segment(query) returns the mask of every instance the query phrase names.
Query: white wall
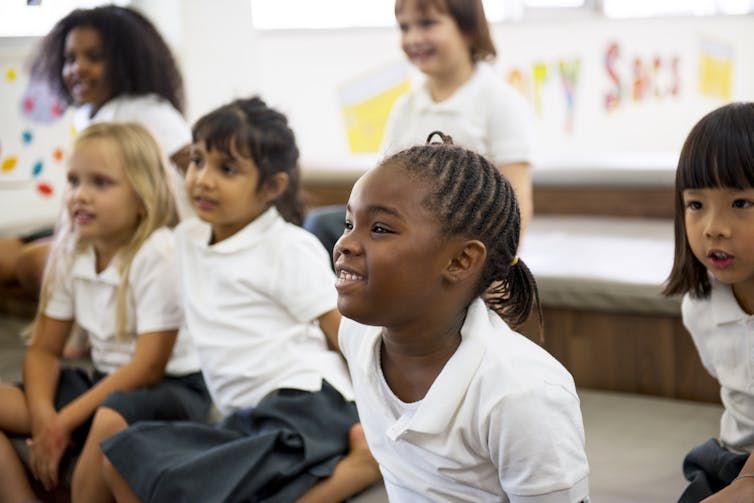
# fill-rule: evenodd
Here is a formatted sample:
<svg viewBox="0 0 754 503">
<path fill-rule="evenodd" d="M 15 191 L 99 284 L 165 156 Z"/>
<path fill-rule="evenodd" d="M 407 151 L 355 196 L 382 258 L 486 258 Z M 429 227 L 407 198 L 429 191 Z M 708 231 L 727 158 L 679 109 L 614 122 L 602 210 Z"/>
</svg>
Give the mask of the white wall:
<svg viewBox="0 0 754 503">
<path fill-rule="evenodd" d="M 702 44 L 709 41 L 729 50 L 733 63 L 732 100 L 754 100 L 754 16 L 698 19 L 688 18 L 612 21 L 594 17 L 495 25 L 492 32 L 499 50 L 497 68 L 502 78 L 514 70 L 520 71 L 537 120 L 539 167 L 610 165 L 631 169 L 653 166 L 672 171 L 673 157 L 692 125 L 704 113 L 724 103 L 725 99 L 702 96 L 699 91 L 699 63 Z M 184 72 L 187 98 L 187 118 L 191 121 L 232 98 L 257 93 L 290 117 L 301 148 L 304 167 L 340 167 L 363 169 L 373 164 L 375 156 L 350 154 L 338 96 L 341 86 L 403 59 L 396 28 L 323 31 L 254 31 L 251 27 L 251 9 L 249 0 L 134 0 L 133 4 L 153 19 L 173 48 Z M 72 136 L 68 117 L 55 124 L 35 124 L 19 114 L 19 105 L 28 84 L 22 63 L 36 39 L 0 39 L 0 78 L 10 70 L 18 71 L 18 79 L 1 81 L 0 164 L 11 154 L 18 156 L 18 168 L 0 172 L 0 233 L 54 219 L 64 179 L 64 164 L 50 157 L 57 147 L 65 152 Z M 637 57 L 649 66 L 656 56 L 666 65 L 677 57 L 680 88 L 677 96 L 649 96 L 639 102 L 631 99 L 632 63 Z M 612 42 L 621 48 L 615 67 L 624 85 L 621 104 L 610 112 L 604 108 L 607 93 L 616 90 L 605 69 L 606 50 Z M 567 129 L 568 107 L 557 65 L 580 60 L 578 79 L 574 89 L 572 127 Z M 41 196 L 29 171 L 40 158 L 46 161 L 42 177 L 57 189 L 52 196 Z M 663 90 L 671 84 L 675 74 L 661 65 L 656 81 Z M 24 144 L 20 138 L 24 130 L 34 131 L 34 145 Z M 535 91 L 535 68 L 547 74 Z"/>
</svg>

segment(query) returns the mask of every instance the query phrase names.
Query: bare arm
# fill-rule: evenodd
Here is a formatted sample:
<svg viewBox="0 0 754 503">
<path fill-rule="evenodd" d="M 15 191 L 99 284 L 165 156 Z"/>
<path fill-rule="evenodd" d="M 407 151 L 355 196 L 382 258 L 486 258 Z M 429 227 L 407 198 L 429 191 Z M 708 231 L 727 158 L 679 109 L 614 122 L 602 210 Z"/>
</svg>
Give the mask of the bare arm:
<svg viewBox="0 0 754 503">
<path fill-rule="evenodd" d="M 335 309 L 334 309 L 322 315 L 318 318 L 319 324 L 327 339 L 328 345 L 331 349 L 340 353 L 338 338 L 338 334 L 341 318 L 340 313 Z"/>
<path fill-rule="evenodd" d="M 24 362 L 23 378 L 25 393 L 31 421 L 30 429 L 33 436 L 48 418 L 56 413 L 54 406 L 54 400 L 59 374 L 59 360 L 73 324 L 73 320 L 58 320 L 41 315 L 34 328 L 33 338 L 28 348 Z"/>
<path fill-rule="evenodd" d="M 733 481 L 732 483 L 720 491 L 703 500 L 702 503 L 745 503 L 754 501 L 754 478 L 750 477 L 745 477 Z M 751 454 L 747 460 L 740 472 L 740 475 L 754 475 L 754 454 Z"/>
<path fill-rule="evenodd" d="M 532 183 L 530 168 L 529 163 L 523 162 L 518 162 L 514 163 L 500 163 L 496 165 L 498 169 L 509 182 L 514 190 L 516 195 L 520 210 L 521 218 L 521 237 L 523 238 L 527 226 L 533 215 L 534 209 Z"/>
<path fill-rule="evenodd" d="M 70 441 L 72 432 L 90 416 L 109 394 L 118 390 L 129 390 L 154 384 L 162 377 L 176 338 L 177 330 L 140 334 L 132 360 L 102 380 L 96 385 L 56 412 L 52 403 L 59 373 L 57 356 L 50 358 L 50 352 L 62 352 L 63 343 L 56 344 L 50 343 L 50 348 L 41 344 L 53 338 L 49 336 L 42 337 L 38 343 L 39 347 L 27 367 L 24 375 L 31 377 L 34 372 L 40 372 L 40 376 L 32 381 L 29 400 L 32 413 L 32 438 L 26 441 L 30 449 L 30 467 L 36 478 L 49 490 L 58 485 L 58 472 L 60 460 Z M 54 371 L 41 368 L 46 362 Z"/>
</svg>

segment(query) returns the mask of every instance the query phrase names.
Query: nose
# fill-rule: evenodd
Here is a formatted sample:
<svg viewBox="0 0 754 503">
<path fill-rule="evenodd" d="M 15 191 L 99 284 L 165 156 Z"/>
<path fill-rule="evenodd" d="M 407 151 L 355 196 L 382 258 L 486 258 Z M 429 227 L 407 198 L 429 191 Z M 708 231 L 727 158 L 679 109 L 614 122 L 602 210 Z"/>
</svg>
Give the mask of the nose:
<svg viewBox="0 0 754 503">
<path fill-rule="evenodd" d="M 361 251 L 361 247 L 352 230 L 350 232 L 347 228 L 336 243 L 333 249 L 333 259 L 335 263 L 340 255 L 346 255 L 359 254 Z"/>
<path fill-rule="evenodd" d="M 420 30 L 412 26 L 408 26 L 403 29 L 402 34 L 402 41 L 404 47 L 410 47 L 418 43 L 420 39 Z"/>
<path fill-rule="evenodd" d="M 729 225 L 729 221 L 724 211 L 711 209 L 708 214 L 705 224 L 704 232 L 706 237 L 712 239 L 728 238 L 731 234 L 731 226 Z"/>
<path fill-rule="evenodd" d="M 206 188 L 212 186 L 214 182 L 214 178 L 212 174 L 210 169 L 206 166 L 201 169 L 196 170 L 194 174 L 195 181 L 196 185 Z"/>
<path fill-rule="evenodd" d="M 71 188 L 71 193 L 70 198 L 75 202 L 79 202 L 86 201 L 89 197 L 90 193 L 85 183 L 81 183 Z"/>
</svg>

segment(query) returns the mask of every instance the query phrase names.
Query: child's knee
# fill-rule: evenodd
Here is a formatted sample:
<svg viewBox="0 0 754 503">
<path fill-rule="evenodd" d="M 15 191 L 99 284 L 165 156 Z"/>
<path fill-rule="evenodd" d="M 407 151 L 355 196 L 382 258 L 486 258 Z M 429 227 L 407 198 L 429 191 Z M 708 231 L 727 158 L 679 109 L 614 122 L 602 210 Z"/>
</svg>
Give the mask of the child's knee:
<svg viewBox="0 0 754 503">
<path fill-rule="evenodd" d="M 98 408 L 94 416 L 90 433 L 95 435 L 100 438 L 105 438 L 127 428 L 129 424 L 119 412 L 112 408 L 103 406 Z"/>
</svg>

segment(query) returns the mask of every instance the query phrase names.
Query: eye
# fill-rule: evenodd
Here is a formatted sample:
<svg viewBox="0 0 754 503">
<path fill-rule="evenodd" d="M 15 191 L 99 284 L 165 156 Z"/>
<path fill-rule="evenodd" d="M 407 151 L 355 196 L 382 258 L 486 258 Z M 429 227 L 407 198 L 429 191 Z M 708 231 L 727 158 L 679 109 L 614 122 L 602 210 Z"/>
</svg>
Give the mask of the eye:
<svg viewBox="0 0 754 503">
<path fill-rule="evenodd" d="M 202 166 L 203 165 L 203 161 L 202 157 L 194 154 L 190 156 L 189 161 L 191 165 L 198 168 Z"/>
<path fill-rule="evenodd" d="M 701 202 L 693 200 L 690 200 L 685 203 L 686 208 L 692 210 L 698 210 L 702 209 L 703 206 Z"/>
<path fill-rule="evenodd" d="M 353 228 L 353 224 L 348 220 L 347 219 L 344 223 L 344 230 L 349 231 L 351 231 Z"/>
<path fill-rule="evenodd" d="M 67 177 L 68 184 L 72 187 L 75 187 L 79 185 L 79 179 L 76 175 L 69 174 Z"/>
<path fill-rule="evenodd" d="M 95 186 L 100 188 L 104 188 L 109 186 L 112 185 L 112 180 L 108 178 L 101 176 L 95 176 L 93 181 Z"/>
<path fill-rule="evenodd" d="M 402 33 L 406 33 L 407 32 L 409 28 L 408 24 L 404 23 L 399 23 L 399 29 Z"/>
<path fill-rule="evenodd" d="M 230 176 L 234 175 L 238 173 L 238 169 L 233 166 L 227 164 L 223 164 L 220 169 L 221 169 L 221 172 L 225 175 Z"/>
<path fill-rule="evenodd" d="M 430 18 L 426 18 L 421 20 L 419 24 L 423 28 L 430 28 L 437 23 L 436 22 L 435 20 Z"/>
<path fill-rule="evenodd" d="M 733 201 L 732 207 L 734 208 L 743 209 L 750 208 L 754 204 L 751 200 L 745 199 L 737 199 Z"/>
<path fill-rule="evenodd" d="M 383 225 L 381 224 L 374 224 L 372 227 L 372 232 L 376 233 L 377 234 L 390 234 L 394 233 L 394 232 Z"/>
<path fill-rule="evenodd" d="M 104 61 L 105 57 L 103 52 L 96 51 L 98 52 L 89 52 L 87 55 L 90 61 L 95 62 L 99 62 Z"/>
</svg>

